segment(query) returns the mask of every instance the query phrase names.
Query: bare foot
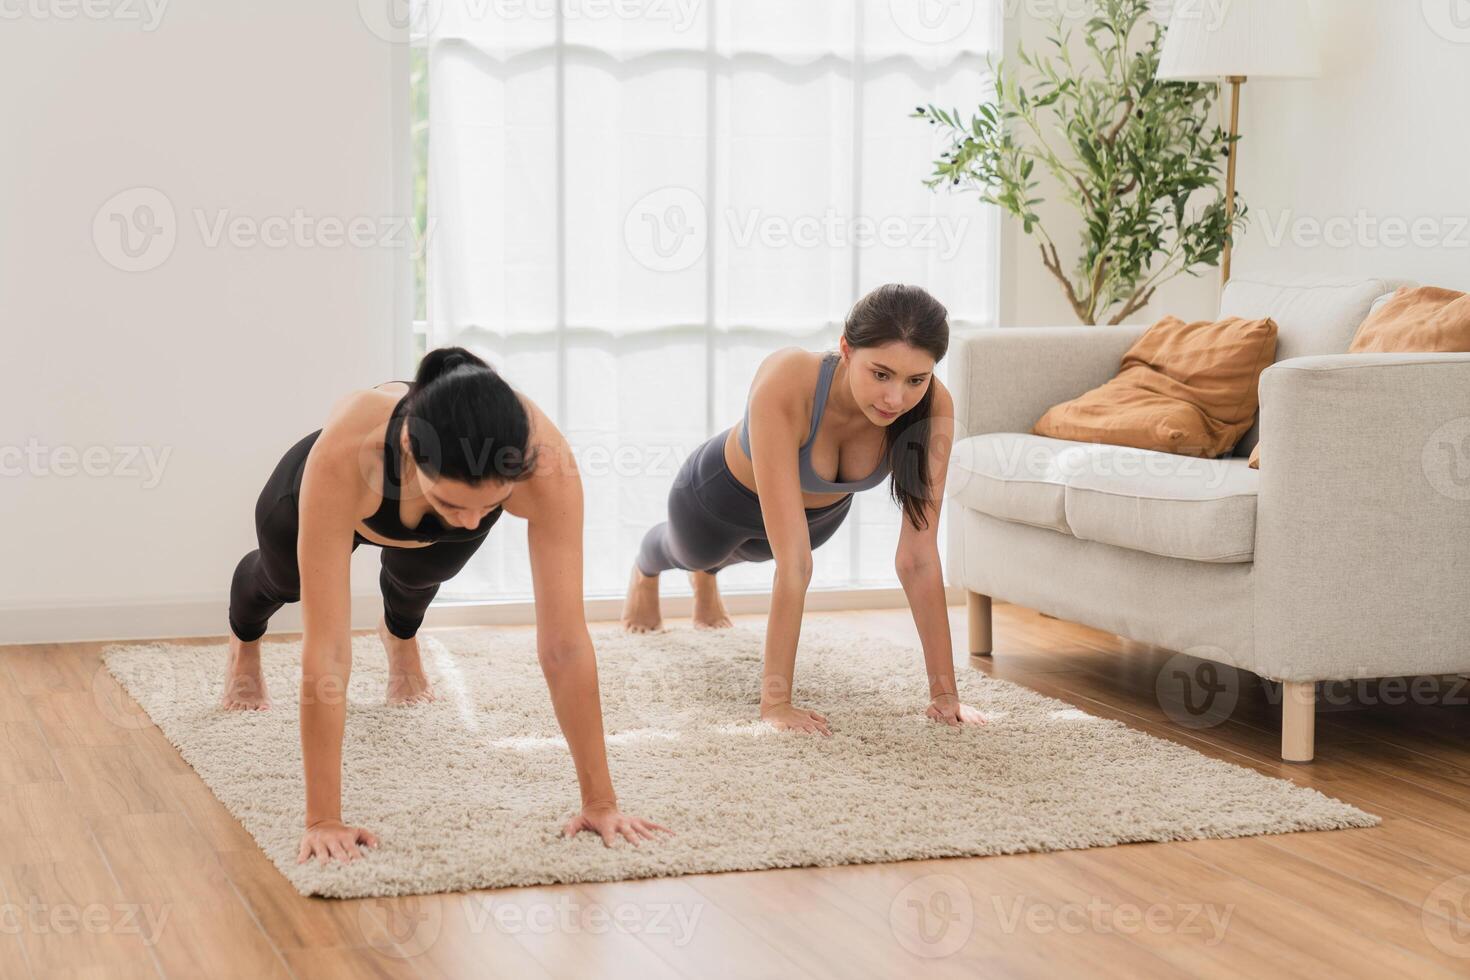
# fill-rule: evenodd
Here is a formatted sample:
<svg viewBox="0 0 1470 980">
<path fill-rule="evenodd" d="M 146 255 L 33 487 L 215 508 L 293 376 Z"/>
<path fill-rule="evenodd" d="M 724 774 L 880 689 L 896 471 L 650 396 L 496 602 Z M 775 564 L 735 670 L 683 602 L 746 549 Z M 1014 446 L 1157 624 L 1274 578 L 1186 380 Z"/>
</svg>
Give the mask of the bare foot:
<svg viewBox="0 0 1470 980">
<path fill-rule="evenodd" d="M 387 655 L 389 677 L 385 702 L 390 706 L 407 706 L 432 702 L 437 699 L 422 668 L 419 646 L 416 637 L 405 639 L 397 637 L 388 630 L 385 621 L 379 620 L 378 633 Z"/>
<path fill-rule="evenodd" d="M 693 625 L 695 629 L 720 629 L 729 628 L 733 625 L 722 602 L 715 575 L 703 572 L 690 572 L 690 578 L 694 591 Z"/>
<path fill-rule="evenodd" d="M 659 576 L 644 576 L 635 564 L 632 569 L 621 621 L 625 631 L 632 633 L 646 633 L 658 631 L 662 625 L 659 598 Z"/>
<path fill-rule="evenodd" d="M 244 642 L 231 634 L 229 655 L 224 689 L 219 705 L 224 711 L 267 710 L 270 705 L 268 694 L 260 663 L 260 640 Z"/>
</svg>

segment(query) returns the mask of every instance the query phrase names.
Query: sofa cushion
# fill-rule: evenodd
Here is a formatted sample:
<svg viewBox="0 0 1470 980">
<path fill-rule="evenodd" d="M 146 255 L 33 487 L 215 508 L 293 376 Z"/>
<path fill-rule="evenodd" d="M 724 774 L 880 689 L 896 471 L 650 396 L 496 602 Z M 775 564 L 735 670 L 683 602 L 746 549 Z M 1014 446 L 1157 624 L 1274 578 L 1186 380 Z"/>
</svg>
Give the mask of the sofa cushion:
<svg viewBox="0 0 1470 980">
<path fill-rule="evenodd" d="M 1210 460 L 1118 447 L 1102 447 L 1113 451 L 1094 458 L 1093 464 L 1070 476 L 1065 489 L 1065 518 L 1075 537 L 1162 556 L 1205 562 L 1249 562 L 1253 560 L 1257 493 L 1260 475 L 1243 459 L 1227 457 Z"/>
<path fill-rule="evenodd" d="M 1064 474 L 1056 458 L 1068 449 L 1086 444 L 1017 433 L 990 433 L 956 441 L 945 491 L 959 504 L 1001 519 L 1070 533 L 1065 518 L 1064 493 Z"/>
<path fill-rule="evenodd" d="M 1021 433 L 990 433 L 957 441 L 947 480 L 947 490 L 956 504 L 1011 522 L 1043 528 L 1093 541 L 1167 557 L 1209 562 L 1251 562 L 1253 555 L 1257 472 L 1248 468 L 1244 459 L 1226 458 L 1210 460 L 1110 445 L 1061 440 Z"/>
<path fill-rule="evenodd" d="M 1270 318 L 1278 325 L 1276 361 L 1302 356 L 1344 353 L 1375 302 L 1401 286 L 1410 284 L 1407 280 L 1379 278 L 1351 281 L 1334 280 L 1310 284 L 1285 285 L 1236 277 L 1229 281 L 1222 292 L 1219 317 Z M 1234 456 L 1249 456 L 1259 437 L 1259 419 L 1233 449 Z"/>
</svg>

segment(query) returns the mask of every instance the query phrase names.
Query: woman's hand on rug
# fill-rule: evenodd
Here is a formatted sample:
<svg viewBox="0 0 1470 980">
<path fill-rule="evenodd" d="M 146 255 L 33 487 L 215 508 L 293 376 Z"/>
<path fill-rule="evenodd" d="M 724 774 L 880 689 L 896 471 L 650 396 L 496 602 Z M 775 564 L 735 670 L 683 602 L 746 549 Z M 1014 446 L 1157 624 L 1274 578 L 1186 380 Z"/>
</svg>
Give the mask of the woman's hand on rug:
<svg viewBox="0 0 1470 980">
<path fill-rule="evenodd" d="M 796 707 L 787 702 L 763 707 L 760 712 L 761 719 L 781 731 L 791 731 L 814 732 L 830 736 L 831 732 L 827 717 L 815 711 Z"/>
<path fill-rule="evenodd" d="M 642 818 L 622 814 L 615 804 L 596 803 L 586 805 L 579 814 L 567 822 L 561 835 L 570 839 L 584 829 L 599 834 L 602 838 L 605 846 L 612 846 L 617 837 L 621 836 L 636 847 L 641 839 L 654 840 L 656 830 L 672 835 L 673 832 L 662 826 Z"/>
<path fill-rule="evenodd" d="M 957 695 L 949 694 L 941 694 L 931 700 L 926 711 L 926 717 L 956 727 L 963 725 L 981 725 L 986 723 L 984 717 L 977 709 L 961 703 Z"/>
<path fill-rule="evenodd" d="M 310 825 L 304 833 L 298 857 L 298 864 L 304 863 L 315 856 L 323 867 L 333 858 L 347 863 L 364 856 L 357 846 L 378 847 L 378 837 L 364 828 L 348 826 L 337 820 L 323 820 Z"/>
</svg>

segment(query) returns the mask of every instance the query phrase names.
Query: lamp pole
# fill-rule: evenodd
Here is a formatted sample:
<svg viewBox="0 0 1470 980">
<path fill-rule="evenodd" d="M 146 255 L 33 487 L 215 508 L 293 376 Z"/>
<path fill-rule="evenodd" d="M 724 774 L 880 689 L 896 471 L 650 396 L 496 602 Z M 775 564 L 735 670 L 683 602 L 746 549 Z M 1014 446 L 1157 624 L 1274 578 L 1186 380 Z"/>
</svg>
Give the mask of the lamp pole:
<svg viewBox="0 0 1470 980">
<path fill-rule="evenodd" d="M 1233 221 L 1235 213 L 1235 187 L 1238 150 L 1239 114 L 1241 86 L 1246 80 L 1246 75 L 1233 75 L 1226 78 L 1231 86 L 1230 144 L 1228 156 L 1226 198 L 1227 235 L 1222 258 L 1222 285 L 1228 282 L 1231 276 L 1231 264 L 1233 244 Z"/>
</svg>

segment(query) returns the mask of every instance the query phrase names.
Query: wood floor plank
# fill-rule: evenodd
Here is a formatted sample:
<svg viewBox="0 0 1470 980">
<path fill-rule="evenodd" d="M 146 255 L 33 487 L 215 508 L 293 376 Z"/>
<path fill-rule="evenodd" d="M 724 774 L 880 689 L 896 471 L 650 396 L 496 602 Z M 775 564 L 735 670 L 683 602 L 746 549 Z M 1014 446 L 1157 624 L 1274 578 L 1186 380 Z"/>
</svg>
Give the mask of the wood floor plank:
<svg viewBox="0 0 1470 980">
<path fill-rule="evenodd" d="M 181 813 L 129 813 L 88 818 L 100 850 L 124 894 L 167 917 L 153 950 L 165 973 L 172 976 L 288 977 L 286 963 L 240 897 L 208 843 Z"/>
<path fill-rule="evenodd" d="M 64 861 L 40 865 L 12 865 L 0 867 L 0 886 L 31 972 L 36 976 L 119 977 L 157 977 L 161 974 L 151 949 L 159 934 L 158 909 L 125 896 L 113 881 L 101 857 L 81 847 Z"/>
</svg>

